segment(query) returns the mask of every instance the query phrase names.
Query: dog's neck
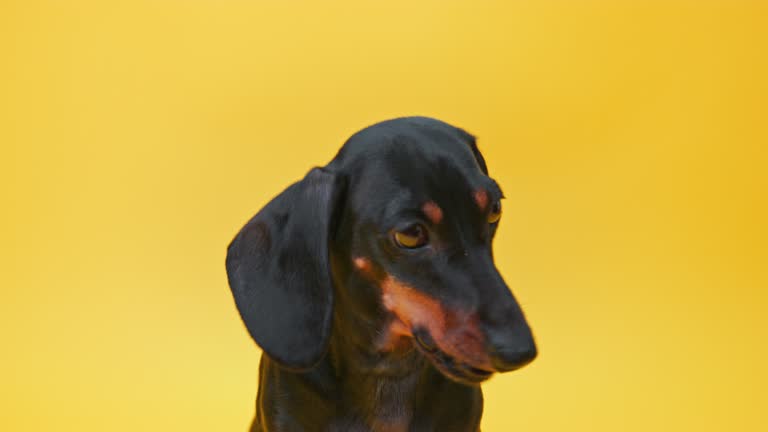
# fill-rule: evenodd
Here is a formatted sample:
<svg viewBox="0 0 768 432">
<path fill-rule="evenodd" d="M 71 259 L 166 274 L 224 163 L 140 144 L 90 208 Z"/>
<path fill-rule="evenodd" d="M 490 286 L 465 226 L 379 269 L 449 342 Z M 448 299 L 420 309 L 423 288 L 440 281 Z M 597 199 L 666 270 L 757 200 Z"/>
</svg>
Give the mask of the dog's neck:
<svg viewBox="0 0 768 432">
<path fill-rule="evenodd" d="M 415 348 L 410 338 L 404 337 L 392 330 L 393 324 L 392 318 L 378 311 L 374 313 L 370 311 L 362 311 L 354 305 L 346 304 L 343 298 L 337 301 L 335 305 L 337 311 L 334 315 L 331 338 L 331 348 L 337 351 L 342 356 L 338 361 L 350 363 L 351 367 L 363 373 L 376 375 L 397 376 L 407 375 L 426 365 L 426 360 Z"/>
<path fill-rule="evenodd" d="M 333 372 L 341 394 L 352 406 L 363 411 L 356 414 L 367 421 L 374 431 L 406 431 L 414 416 L 414 409 L 423 403 L 423 399 L 429 397 L 423 390 L 428 381 L 434 379 L 434 371 L 428 362 L 414 347 L 411 341 L 389 333 L 387 317 L 371 320 L 370 315 L 357 313 L 342 302 L 336 302 L 337 312 L 335 315 L 329 350 L 324 360 Z"/>
<path fill-rule="evenodd" d="M 476 431 L 482 410 L 482 396 L 479 388 L 455 383 L 437 371 L 425 357 L 415 348 L 410 338 L 400 337 L 390 331 L 391 318 L 383 314 L 375 314 L 341 295 L 336 297 L 334 318 L 327 354 L 311 370 L 299 373 L 284 372 L 271 367 L 262 370 L 261 376 L 264 381 L 260 389 L 262 409 L 276 417 L 278 412 L 290 417 L 302 412 L 297 422 L 313 430 L 362 430 L 380 432 L 405 432 L 411 430 L 441 430 L 448 425 L 463 424 L 467 427 L 455 430 Z M 285 403 L 291 399 L 301 405 L 301 409 Z M 285 399 L 290 391 L 292 395 Z M 275 374 L 282 374 L 279 379 Z"/>
</svg>

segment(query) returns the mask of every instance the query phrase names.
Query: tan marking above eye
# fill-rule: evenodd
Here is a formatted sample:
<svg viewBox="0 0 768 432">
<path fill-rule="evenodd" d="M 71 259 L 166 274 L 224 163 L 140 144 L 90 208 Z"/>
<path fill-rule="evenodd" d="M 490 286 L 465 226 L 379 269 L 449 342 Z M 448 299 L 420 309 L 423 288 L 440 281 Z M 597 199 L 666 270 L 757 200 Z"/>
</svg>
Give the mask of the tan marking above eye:
<svg viewBox="0 0 768 432">
<path fill-rule="evenodd" d="M 492 206 L 487 218 L 488 222 L 492 224 L 497 222 L 500 220 L 502 213 L 501 203 L 500 201 L 496 201 Z"/>
<path fill-rule="evenodd" d="M 481 210 L 485 210 L 488 203 L 488 194 L 485 190 L 481 189 L 477 189 L 479 190 L 474 191 L 473 195 L 475 201 L 480 208 Z"/>
<path fill-rule="evenodd" d="M 401 231 L 395 231 L 394 236 L 395 242 L 400 246 L 406 248 L 417 248 L 426 244 L 428 239 L 426 230 L 421 224 L 415 224 Z"/>
<path fill-rule="evenodd" d="M 428 201 L 422 206 L 422 210 L 426 215 L 432 223 L 437 224 L 441 222 L 443 217 L 443 213 L 441 208 L 433 201 Z"/>
</svg>

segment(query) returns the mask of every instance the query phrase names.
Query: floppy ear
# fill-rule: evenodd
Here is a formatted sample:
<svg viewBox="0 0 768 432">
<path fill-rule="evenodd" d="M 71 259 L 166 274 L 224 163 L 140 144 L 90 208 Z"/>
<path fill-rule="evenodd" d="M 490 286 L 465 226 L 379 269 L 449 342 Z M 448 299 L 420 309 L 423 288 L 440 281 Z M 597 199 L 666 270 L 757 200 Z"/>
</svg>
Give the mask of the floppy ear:
<svg viewBox="0 0 768 432">
<path fill-rule="evenodd" d="M 329 258 L 329 237 L 341 201 L 342 187 L 339 177 L 320 168 L 314 168 L 300 181 L 292 185 L 270 202 L 243 227 L 228 247 L 226 265 L 229 282 L 238 310 L 251 336 L 267 355 L 285 367 L 298 370 L 310 368 L 320 360 L 325 353 L 331 330 L 333 303 L 333 289 Z"/>
</svg>

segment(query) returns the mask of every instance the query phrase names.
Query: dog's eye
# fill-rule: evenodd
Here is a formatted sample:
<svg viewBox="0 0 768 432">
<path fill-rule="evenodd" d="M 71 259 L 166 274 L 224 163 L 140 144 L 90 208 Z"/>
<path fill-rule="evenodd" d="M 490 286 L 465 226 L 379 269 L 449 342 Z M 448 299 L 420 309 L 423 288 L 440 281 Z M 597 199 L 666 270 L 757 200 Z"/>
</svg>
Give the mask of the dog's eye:
<svg viewBox="0 0 768 432">
<path fill-rule="evenodd" d="M 491 208 L 491 210 L 489 214 L 488 215 L 488 222 L 492 224 L 497 222 L 500 220 L 502 212 L 501 206 L 501 202 L 500 201 L 496 201 Z"/>
<path fill-rule="evenodd" d="M 414 224 L 403 230 L 394 232 L 394 239 L 397 245 L 404 248 L 410 248 L 408 249 L 417 248 L 423 246 L 427 243 L 427 231 L 421 224 Z"/>
</svg>

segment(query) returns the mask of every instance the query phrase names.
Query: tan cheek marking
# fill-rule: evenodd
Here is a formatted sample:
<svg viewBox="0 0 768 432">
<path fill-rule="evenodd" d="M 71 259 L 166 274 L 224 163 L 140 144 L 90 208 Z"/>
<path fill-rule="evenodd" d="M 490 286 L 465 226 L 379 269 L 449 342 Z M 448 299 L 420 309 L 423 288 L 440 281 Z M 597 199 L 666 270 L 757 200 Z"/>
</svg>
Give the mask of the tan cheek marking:
<svg viewBox="0 0 768 432">
<path fill-rule="evenodd" d="M 482 189 L 479 189 L 474 192 L 474 199 L 476 203 L 477 203 L 481 210 L 485 210 L 488 204 L 488 195 L 486 191 Z"/>
<path fill-rule="evenodd" d="M 441 350 L 458 359 L 479 368 L 493 370 L 484 347 L 484 339 L 476 315 L 446 309 L 435 299 L 422 293 L 389 275 L 381 282 L 382 292 L 382 298 L 385 308 L 394 314 L 396 318 L 390 325 L 389 334 L 399 337 L 412 337 L 412 328 L 423 327 L 427 329 Z"/>
<path fill-rule="evenodd" d="M 443 338 L 445 323 L 445 315 L 441 306 L 437 301 L 421 293 L 388 274 L 381 284 L 382 290 L 382 299 L 385 308 L 394 314 L 405 327 L 409 336 L 414 327 L 422 326 L 428 328 L 434 339 Z"/>
<path fill-rule="evenodd" d="M 394 318 L 385 328 L 378 340 L 376 345 L 381 352 L 402 351 L 407 351 L 413 348 L 413 346 L 409 340 L 412 336 L 410 329 L 401 321 L 397 318 Z"/>
<path fill-rule="evenodd" d="M 436 203 L 432 201 L 428 201 L 422 206 L 422 210 L 432 223 L 437 224 L 441 222 L 443 218 L 443 214 L 442 210 Z"/>
</svg>

